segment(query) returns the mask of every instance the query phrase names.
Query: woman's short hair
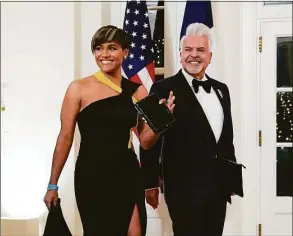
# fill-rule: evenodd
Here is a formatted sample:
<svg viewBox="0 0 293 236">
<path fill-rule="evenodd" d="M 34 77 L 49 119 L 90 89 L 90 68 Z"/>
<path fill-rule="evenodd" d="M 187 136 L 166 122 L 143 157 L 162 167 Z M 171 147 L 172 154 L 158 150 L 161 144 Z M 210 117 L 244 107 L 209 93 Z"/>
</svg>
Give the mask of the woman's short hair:
<svg viewBox="0 0 293 236">
<path fill-rule="evenodd" d="M 91 45 L 92 54 L 95 51 L 96 47 L 104 43 L 108 42 L 113 41 L 121 45 L 122 49 L 130 48 L 129 47 L 130 41 L 127 33 L 121 29 L 115 26 L 111 25 L 109 25 L 102 27 L 96 31 L 92 38 Z"/>
</svg>

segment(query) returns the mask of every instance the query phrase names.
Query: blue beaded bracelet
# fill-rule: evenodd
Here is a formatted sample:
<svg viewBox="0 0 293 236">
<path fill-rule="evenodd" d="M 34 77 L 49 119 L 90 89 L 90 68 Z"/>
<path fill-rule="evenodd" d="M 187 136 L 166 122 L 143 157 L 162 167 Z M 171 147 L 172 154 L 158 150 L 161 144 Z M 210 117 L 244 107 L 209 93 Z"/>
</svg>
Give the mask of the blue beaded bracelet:
<svg viewBox="0 0 293 236">
<path fill-rule="evenodd" d="M 54 190 L 58 191 L 59 187 L 57 185 L 53 184 L 48 184 L 47 190 Z"/>
</svg>

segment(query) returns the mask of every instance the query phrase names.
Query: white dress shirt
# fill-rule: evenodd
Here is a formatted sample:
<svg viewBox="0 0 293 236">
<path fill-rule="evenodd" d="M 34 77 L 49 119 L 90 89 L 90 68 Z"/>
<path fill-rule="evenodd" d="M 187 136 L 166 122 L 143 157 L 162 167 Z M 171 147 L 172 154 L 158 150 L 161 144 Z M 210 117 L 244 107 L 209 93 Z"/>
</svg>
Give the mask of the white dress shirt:
<svg viewBox="0 0 293 236">
<path fill-rule="evenodd" d="M 222 131 L 224 118 L 223 109 L 221 104 L 217 96 L 212 86 L 210 93 L 208 93 L 204 90 L 202 86 L 199 86 L 199 88 L 198 93 L 195 93 L 193 88 L 192 81 L 194 78 L 190 75 L 183 69 L 182 68 L 182 72 L 191 88 L 202 108 L 204 112 L 211 127 L 217 142 L 218 142 L 219 139 Z M 206 76 L 205 76 L 200 80 L 203 81 L 207 80 Z M 220 91 L 219 92 L 220 96 L 222 95 Z"/>
</svg>

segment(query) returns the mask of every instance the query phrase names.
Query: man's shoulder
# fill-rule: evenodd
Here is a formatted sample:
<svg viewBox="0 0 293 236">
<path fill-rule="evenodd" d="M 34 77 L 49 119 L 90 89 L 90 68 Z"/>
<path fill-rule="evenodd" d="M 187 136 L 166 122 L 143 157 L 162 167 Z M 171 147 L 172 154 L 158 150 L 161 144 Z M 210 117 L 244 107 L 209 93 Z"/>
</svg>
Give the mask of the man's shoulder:
<svg viewBox="0 0 293 236">
<path fill-rule="evenodd" d="M 224 83 L 217 80 L 208 76 L 207 74 L 206 76 L 210 81 L 211 79 L 211 82 L 219 88 L 226 89 L 228 89 L 228 86 Z"/>
<path fill-rule="evenodd" d="M 180 75 L 181 74 L 178 74 L 182 72 L 178 72 L 178 73 L 174 75 L 163 79 L 155 82 L 154 85 L 154 86 L 162 88 L 168 88 L 173 86 L 177 79 Z"/>
<path fill-rule="evenodd" d="M 158 94 L 159 96 L 167 98 L 170 92 L 171 91 L 175 92 L 173 91 L 175 90 L 177 86 L 177 82 L 179 78 L 177 80 L 178 74 L 178 72 L 176 75 L 165 78 L 161 80 L 157 81 L 152 85 L 151 92 L 154 92 Z"/>
</svg>

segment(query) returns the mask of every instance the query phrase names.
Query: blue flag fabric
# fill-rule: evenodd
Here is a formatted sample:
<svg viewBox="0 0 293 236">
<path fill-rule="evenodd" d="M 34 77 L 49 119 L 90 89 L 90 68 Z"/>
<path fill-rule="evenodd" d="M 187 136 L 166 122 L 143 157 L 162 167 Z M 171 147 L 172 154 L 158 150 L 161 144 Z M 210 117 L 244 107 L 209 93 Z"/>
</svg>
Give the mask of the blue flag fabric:
<svg viewBox="0 0 293 236">
<path fill-rule="evenodd" d="M 187 26 L 192 23 L 199 22 L 197 23 L 202 23 L 206 25 L 211 28 L 213 27 L 213 21 L 211 3 L 210 1 L 187 1 L 186 4 L 184 16 L 181 29 L 180 40 L 184 34 L 185 34 Z"/>
</svg>

